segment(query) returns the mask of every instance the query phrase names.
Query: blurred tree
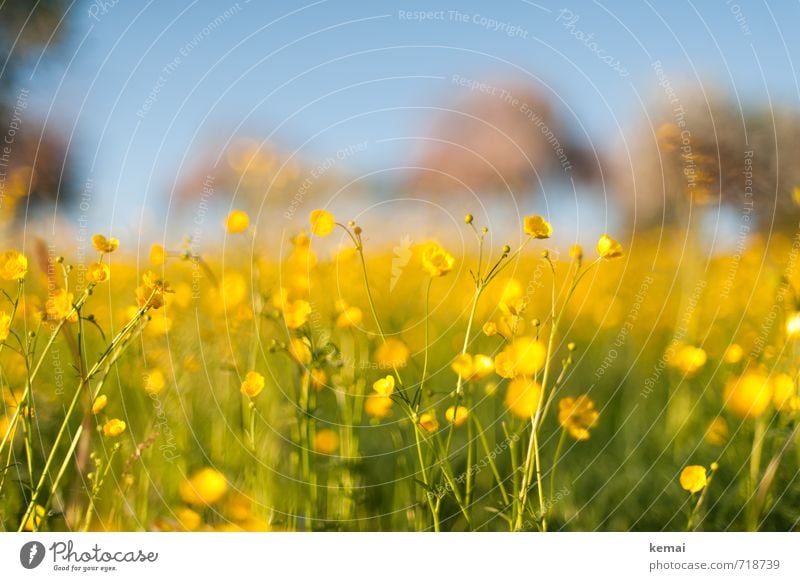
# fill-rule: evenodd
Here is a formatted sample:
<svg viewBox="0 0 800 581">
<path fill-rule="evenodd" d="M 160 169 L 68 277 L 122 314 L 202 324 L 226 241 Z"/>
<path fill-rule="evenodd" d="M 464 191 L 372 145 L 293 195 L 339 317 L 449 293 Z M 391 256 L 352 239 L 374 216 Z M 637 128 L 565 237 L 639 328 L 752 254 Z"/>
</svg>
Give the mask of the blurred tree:
<svg viewBox="0 0 800 581">
<path fill-rule="evenodd" d="M 416 164 L 421 167 L 414 178 L 414 188 L 419 191 L 449 193 L 467 188 L 476 192 L 536 190 L 540 180 L 549 178 L 590 180 L 597 176 L 599 163 L 587 147 L 579 143 L 568 124 L 563 122 L 546 96 L 530 86 L 519 83 L 484 83 L 471 90 L 468 96 L 456 100 L 438 113 L 427 143 Z"/>
<path fill-rule="evenodd" d="M 46 126 L 33 117 L 28 106 L 30 93 L 24 82 L 25 73 L 31 65 L 63 45 L 66 35 L 67 17 L 67 2 L 63 0 L 13 0 L 0 3 L 0 129 L 0 222 L 6 222 L 26 211 L 28 207 L 58 198 L 63 204 L 75 196 L 72 184 L 74 173 L 68 161 L 66 139 L 52 123 Z"/>
<path fill-rule="evenodd" d="M 723 205 L 752 216 L 752 227 L 765 231 L 774 228 L 788 230 L 797 229 L 798 206 L 791 193 L 800 183 L 800 169 L 795 162 L 800 146 L 800 113 L 767 105 L 742 107 L 720 92 L 699 92 L 679 91 L 681 103 L 652 107 L 647 120 L 642 120 L 632 133 L 626 154 L 614 156 L 613 181 L 630 216 L 642 227 L 668 225 L 684 219 L 691 206 L 698 207 Z"/>
</svg>

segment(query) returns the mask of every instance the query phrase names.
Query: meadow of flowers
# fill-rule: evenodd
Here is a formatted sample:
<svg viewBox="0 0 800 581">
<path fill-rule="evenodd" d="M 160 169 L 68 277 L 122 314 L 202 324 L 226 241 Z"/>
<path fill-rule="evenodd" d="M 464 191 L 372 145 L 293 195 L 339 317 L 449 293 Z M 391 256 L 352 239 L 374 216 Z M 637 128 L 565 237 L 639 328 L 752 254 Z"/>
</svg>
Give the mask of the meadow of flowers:
<svg viewBox="0 0 800 581">
<path fill-rule="evenodd" d="M 264 250 L 248 212 L 234 209 L 224 222 L 225 249 L 215 256 L 198 254 L 191 243 L 171 249 L 155 243 L 140 261 L 114 238 L 95 234 L 88 259 L 37 243 L 0 254 L 0 521 L 4 530 L 311 531 L 796 530 L 800 521 L 798 353 L 800 269 L 796 266 L 800 238 L 768 237 L 735 254 L 700 258 L 700 253 L 673 251 L 667 231 L 620 239 L 604 233 L 591 248 L 573 244 L 566 252 L 550 246 L 554 225 L 541 215 L 526 216 L 515 232 L 491 232 L 471 215 L 464 216 L 462 249 L 433 241 L 411 246 L 405 258 L 381 249 L 380 224 L 352 222 L 319 208 L 298 224 L 280 255 Z"/>
</svg>

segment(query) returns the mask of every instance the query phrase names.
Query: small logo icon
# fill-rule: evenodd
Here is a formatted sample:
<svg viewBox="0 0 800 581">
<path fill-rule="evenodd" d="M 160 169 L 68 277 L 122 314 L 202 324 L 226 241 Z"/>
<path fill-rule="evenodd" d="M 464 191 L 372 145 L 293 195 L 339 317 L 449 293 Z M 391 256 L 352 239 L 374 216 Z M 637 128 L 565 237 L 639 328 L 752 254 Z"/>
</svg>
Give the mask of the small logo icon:
<svg viewBox="0 0 800 581">
<path fill-rule="evenodd" d="M 23 567 L 27 569 L 33 569 L 39 566 L 42 562 L 45 556 L 45 547 L 41 542 L 35 541 L 30 541 L 23 545 L 20 551 L 20 561 Z"/>
<path fill-rule="evenodd" d="M 401 276 L 405 267 L 409 262 L 413 254 L 411 247 L 413 243 L 409 236 L 405 235 L 393 249 L 392 268 L 390 284 L 390 292 L 393 291 Z"/>
</svg>

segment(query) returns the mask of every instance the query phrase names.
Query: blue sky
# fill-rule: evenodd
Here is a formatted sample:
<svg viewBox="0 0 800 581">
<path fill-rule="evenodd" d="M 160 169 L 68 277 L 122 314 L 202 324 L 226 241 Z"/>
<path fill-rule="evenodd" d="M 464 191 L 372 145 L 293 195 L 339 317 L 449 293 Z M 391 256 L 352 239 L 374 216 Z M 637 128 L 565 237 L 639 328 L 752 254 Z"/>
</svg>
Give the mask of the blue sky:
<svg viewBox="0 0 800 581">
<path fill-rule="evenodd" d="M 456 91 L 450 79 L 455 74 L 478 80 L 518 76 L 549 92 L 598 147 L 614 147 L 622 129 L 642 114 L 639 99 L 661 94 L 652 63 L 658 59 L 671 79 L 702 87 L 719 87 L 744 102 L 798 107 L 800 92 L 791 57 L 800 54 L 796 25 L 800 20 L 800 3 L 794 2 L 563 2 L 352 2 L 348 1 L 288 2 L 229 1 L 141 2 L 76 3 L 69 15 L 72 32 L 58 55 L 34 69 L 28 81 L 36 111 L 70 132 L 81 163 L 80 178 L 92 177 L 98 197 L 90 219 L 108 229 L 135 229 L 142 209 L 155 219 L 163 212 L 177 176 L 208 141 L 239 134 L 270 135 L 283 149 L 295 150 L 312 163 L 345 146 L 366 140 L 375 145 L 345 161 L 353 173 L 374 171 L 412 160 L 414 144 L 393 138 L 420 134 L 431 115 L 424 108 L 444 104 Z M 626 70 L 625 76 L 600 61 L 596 49 Z M 422 22 L 402 12 L 434 12 Z M 593 34 L 591 48 L 579 36 Z"/>
</svg>

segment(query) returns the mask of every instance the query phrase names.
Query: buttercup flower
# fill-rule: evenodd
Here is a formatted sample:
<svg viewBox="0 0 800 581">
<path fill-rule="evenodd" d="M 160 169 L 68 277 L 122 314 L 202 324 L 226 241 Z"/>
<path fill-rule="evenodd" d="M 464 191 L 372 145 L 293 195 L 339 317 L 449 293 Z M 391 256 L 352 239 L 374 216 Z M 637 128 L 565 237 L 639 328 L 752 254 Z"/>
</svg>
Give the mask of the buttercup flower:
<svg viewBox="0 0 800 581">
<path fill-rule="evenodd" d="M 584 254 L 583 247 L 579 244 L 575 243 L 570 247 L 569 252 L 570 257 L 576 260 L 581 260 Z"/>
<path fill-rule="evenodd" d="M 251 398 L 255 397 L 264 389 L 265 383 L 264 377 L 260 373 L 253 371 L 249 371 L 246 375 L 244 380 L 241 385 L 240 391 L 244 395 Z"/>
<path fill-rule="evenodd" d="M 464 381 L 479 380 L 489 375 L 494 370 L 494 364 L 491 357 L 480 354 L 473 356 L 467 353 L 458 356 L 450 366 Z"/>
<path fill-rule="evenodd" d="M 773 402 L 777 410 L 781 412 L 793 412 L 798 410 L 798 394 L 794 379 L 789 375 L 781 372 L 772 378 Z"/>
<path fill-rule="evenodd" d="M 46 303 L 46 313 L 49 319 L 57 321 L 66 319 L 70 322 L 77 322 L 77 312 L 73 311 L 73 294 L 67 292 L 62 289 L 58 289 L 51 294 Z"/>
<path fill-rule="evenodd" d="M 19 280 L 25 277 L 28 267 L 28 260 L 24 255 L 14 250 L 10 250 L 3 253 L 0 257 L 0 278 L 7 280 Z"/>
<path fill-rule="evenodd" d="M 689 345 L 680 345 L 672 355 L 669 361 L 670 365 L 678 369 L 688 376 L 694 375 L 698 371 L 704 366 L 707 360 L 706 352 L 702 348 Z"/>
<path fill-rule="evenodd" d="M 225 227 L 228 233 L 235 234 L 242 233 L 248 229 L 250 222 L 248 214 L 246 212 L 239 210 L 233 210 L 226 219 Z"/>
<path fill-rule="evenodd" d="M 502 377 L 512 379 L 520 375 L 525 376 L 532 376 L 543 367 L 546 359 L 546 346 L 541 342 L 529 337 L 520 337 L 514 341 L 495 357 L 494 363 L 496 373 Z"/>
<path fill-rule="evenodd" d="M 434 432 L 439 429 L 439 423 L 436 418 L 435 412 L 432 411 L 428 412 L 421 413 L 418 419 L 419 426 L 425 431 L 429 433 Z"/>
<path fill-rule="evenodd" d="M 384 369 L 404 367 L 407 363 L 410 356 L 410 349 L 402 341 L 393 338 L 389 338 L 376 349 L 375 358 L 379 368 Z"/>
<path fill-rule="evenodd" d="M 126 423 L 124 421 L 114 418 L 105 423 L 102 429 L 104 435 L 108 437 L 117 437 L 125 431 L 126 427 Z"/>
<path fill-rule="evenodd" d="M 86 277 L 88 281 L 97 284 L 107 282 L 110 277 L 110 268 L 105 262 L 97 262 L 92 264 L 88 267 Z"/>
<path fill-rule="evenodd" d="M 195 505 L 210 505 L 219 501 L 226 493 L 228 489 L 228 484 L 226 478 L 218 471 L 210 467 L 206 467 L 196 472 L 189 478 L 182 481 L 179 486 L 179 493 L 182 500 L 188 504 Z"/>
<path fill-rule="evenodd" d="M 336 325 L 340 328 L 347 328 L 360 325 L 363 319 L 363 315 L 361 309 L 354 307 L 347 307 L 337 316 Z"/>
<path fill-rule="evenodd" d="M 468 421 L 469 413 L 466 407 L 460 405 L 456 407 L 452 406 L 448 407 L 445 412 L 445 419 L 456 427 L 459 427 Z"/>
<path fill-rule="evenodd" d="M 545 220 L 541 215 L 532 215 L 524 218 L 523 228 L 526 235 L 536 239 L 545 239 L 550 238 L 553 230 L 551 224 Z"/>
<path fill-rule="evenodd" d="M 248 397 L 256 397 L 264 388 L 264 376 L 255 371 L 249 371 L 242 382 L 242 387 L 238 390 Z"/>
<path fill-rule="evenodd" d="M 107 406 L 108 400 L 107 396 L 103 394 L 97 397 L 94 401 L 92 407 L 92 413 L 96 415 L 102 411 Z"/>
<path fill-rule="evenodd" d="M 504 402 L 506 406 L 513 415 L 524 420 L 530 420 L 536 412 L 541 396 L 541 385 L 537 382 L 530 378 L 521 377 L 512 380 L 508 385 Z"/>
<path fill-rule="evenodd" d="M 332 214 L 322 209 L 318 209 L 310 212 L 309 220 L 313 234 L 322 237 L 328 236 L 335 228 L 336 223 Z"/>
<path fill-rule="evenodd" d="M 373 383 L 373 391 L 380 395 L 387 396 L 391 395 L 393 393 L 395 386 L 395 379 L 393 375 L 388 375 L 383 378 L 379 379 Z"/>
<path fill-rule="evenodd" d="M 594 406 L 594 402 L 590 399 L 588 395 L 581 395 L 576 398 L 566 397 L 560 400 L 558 419 L 561 426 L 565 428 L 570 435 L 577 440 L 582 441 L 590 438 L 590 434 L 589 429 L 595 425 L 599 417 L 599 413 Z"/>
<path fill-rule="evenodd" d="M 384 418 L 390 414 L 393 406 L 393 402 L 391 397 L 377 393 L 372 393 L 367 396 L 365 403 L 365 412 L 372 417 L 378 419 Z"/>
<path fill-rule="evenodd" d="M 679 479 L 681 487 L 685 490 L 691 493 L 696 493 L 702 490 L 707 485 L 708 481 L 706 468 L 702 466 L 692 465 L 684 468 L 681 473 Z"/>
<path fill-rule="evenodd" d="M 163 265 L 166 261 L 167 257 L 167 253 L 165 248 L 161 245 L 157 244 L 152 244 L 149 255 L 149 260 L 150 264 L 154 266 L 158 266 Z"/>
<path fill-rule="evenodd" d="M 498 331 L 496 323 L 490 321 L 484 324 L 482 330 L 487 337 L 491 337 L 496 335 Z"/>
<path fill-rule="evenodd" d="M 597 242 L 597 250 L 598 254 L 601 258 L 608 259 L 613 259 L 623 256 L 623 250 L 622 245 L 607 234 L 604 233 Z"/>
<path fill-rule="evenodd" d="M 739 344 L 733 343 L 728 346 L 725 351 L 723 357 L 724 361 L 729 364 L 733 364 L 737 363 L 741 360 L 744 355 L 744 350 Z"/>
<path fill-rule="evenodd" d="M 430 244 L 423 250 L 422 257 L 422 264 L 425 271 L 432 277 L 442 277 L 452 270 L 454 263 L 454 257 L 437 244 Z"/>
<path fill-rule="evenodd" d="M 114 252 L 119 246 L 119 240 L 115 238 L 107 238 L 101 234 L 97 234 L 92 237 L 93 247 L 102 254 L 106 254 Z"/>
<path fill-rule="evenodd" d="M 293 338 L 289 343 L 287 347 L 288 352 L 293 359 L 302 365 L 307 365 L 311 363 L 312 358 L 312 354 L 309 346 L 306 342 L 299 338 Z"/>
<path fill-rule="evenodd" d="M 286 325 L 289 329 L 296 329 L 302 326 L 307 322 L 312 311 L 311 306 L 307 301 L 301 300 L 297 300 L 286 304 L 283 314 Z"/>
<path fill-rule="evenodd" d="M 334 431 L 330 429 L 321 429 L 315 434 L 314 441 L 314 449 L 317 453 L 329 455 L 334 453 L 338 450 L 340 441 L 339 435 Z"/>
<path fill-rule="evenodd" d="M 767 410 L 772 399 L 772 386 L 767 375 L 759 371 L 749 371 L 740 376 L 730 379 L 726 385 L 723 396 L 724 403 L 733 413 L 745 419 L 751 419 L 759 417 Z"/>
</svg>

